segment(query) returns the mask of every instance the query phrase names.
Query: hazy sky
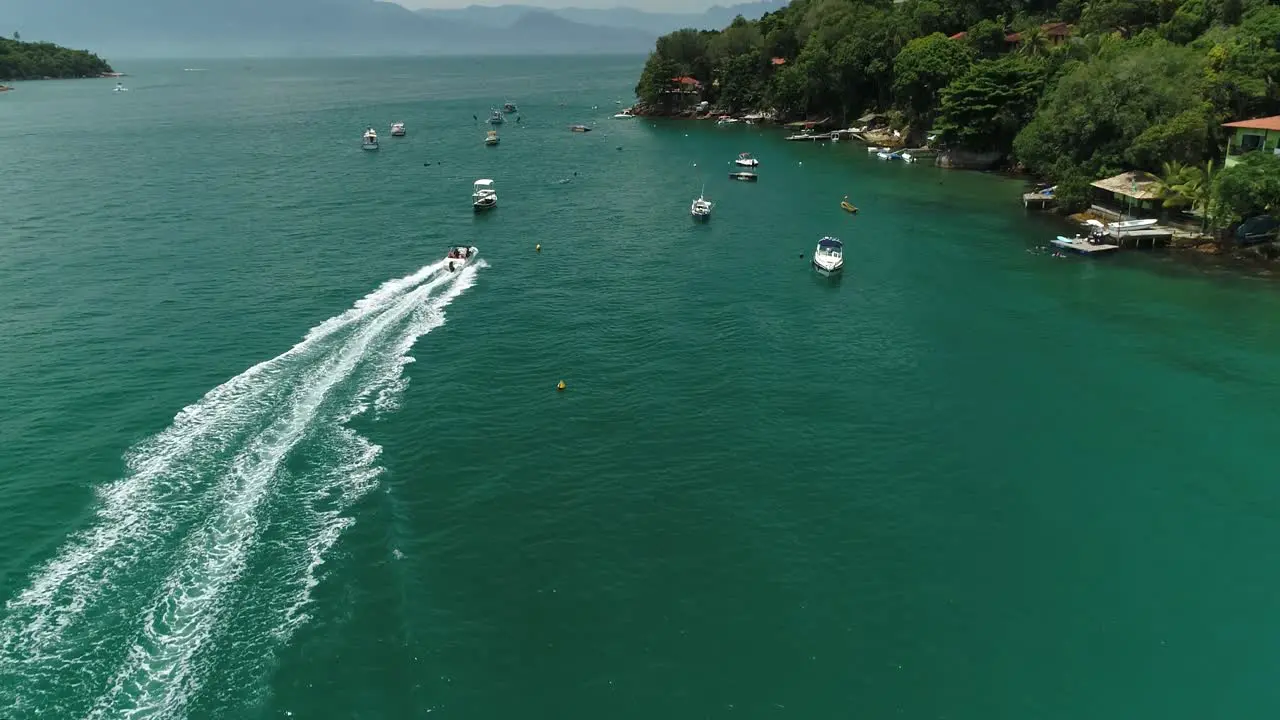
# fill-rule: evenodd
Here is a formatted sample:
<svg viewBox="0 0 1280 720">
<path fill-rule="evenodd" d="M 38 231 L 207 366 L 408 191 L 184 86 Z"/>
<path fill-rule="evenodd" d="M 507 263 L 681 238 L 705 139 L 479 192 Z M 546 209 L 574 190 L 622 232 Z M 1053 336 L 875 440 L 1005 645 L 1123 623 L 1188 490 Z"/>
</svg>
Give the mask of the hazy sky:
<svg viewBox="0 0 1280 720">
<path fill-rule="evenodd" d="M 718 4 L 726 6 L 737 4 L 749 0 L 394 0 L 400 4 L 411 9 L 425 8 L 459 8 L 471 5 L 525 5 L 552 8 L 573 7 L 594 8 L 629 7 L 642 10 L 658 12 L 683 12 L 696 13 Z"/>
</svg>

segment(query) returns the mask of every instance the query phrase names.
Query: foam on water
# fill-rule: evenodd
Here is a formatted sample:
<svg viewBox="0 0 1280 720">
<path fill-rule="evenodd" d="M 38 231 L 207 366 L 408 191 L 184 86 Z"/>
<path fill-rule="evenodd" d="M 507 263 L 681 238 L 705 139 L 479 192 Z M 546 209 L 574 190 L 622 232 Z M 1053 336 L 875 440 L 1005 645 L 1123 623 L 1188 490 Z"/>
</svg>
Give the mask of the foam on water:
<svg viewBox="0 0 1280 720">
<path fill-rule="evenodd" d="M 342 424 L 365 409 L 369 397 L 392 397 L 400 391 L 406 354 L 417 339 L 444 323 L 443 309 L 471 285 L 482 262 L 456 273 L 444 273 L 442 261 L 382 285 L 347 311 L 316 326 L 292 349 L 233 378 L 178 414 L 170 427 L 128 453 L 126 477 L 104 488 L 95 525 L 77 535 L 31 579 L 30 586 L 8 602 L 6 616 L 0 624 L 0 694 L 0 708 L 39 710 L 43 684 L 21 684 L 39 677 L 57 685 L 57 674 L 76 664 L 100 680 L 84 704 L 97 717 L 181 717 L 204 678 L 196 657 L 223 630 L 222 618 L 238 596 L 230 590 L 239 584 L 260 532 L 262 505 L 277 491 L 285 459 L 307 437 L 333 449 L 333 462 L 304 479 L 313 496 L 285 499 L 306 517 L 306 532 L 296 557 L 280 559 L 292 571 L 288 602 L 271 613 L 280 623 L 267 634 L 282 642 L 307 618 L 304 610 L 326 554 L 353 520 L 345 512 L 376 483 L 379 448 Z M 67 634 L 92 637 L 99 652 L 77 657 Z M 124 575 L 154 577 L 146 587 L 126 591 L 113 580 Z M 324 497 L 327 507 L 308 510 L 307 503 Z M 86 611 L 106 607 L 108 614 Z"/>
</svg>

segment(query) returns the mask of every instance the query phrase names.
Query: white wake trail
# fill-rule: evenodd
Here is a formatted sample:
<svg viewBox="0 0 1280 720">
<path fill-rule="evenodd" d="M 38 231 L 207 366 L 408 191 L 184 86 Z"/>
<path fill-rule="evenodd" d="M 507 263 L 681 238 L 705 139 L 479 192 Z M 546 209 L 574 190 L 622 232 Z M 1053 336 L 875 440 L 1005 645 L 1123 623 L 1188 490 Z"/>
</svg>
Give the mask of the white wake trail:
<svg viewBox="0 0 1280 720">
<path fill-rule="evenodd" d="M 464 282 L 457 274 L 444 274 L 441 261 L 405 277 L 386 282 L 347 311 L 314 327 L 290 351 L 253 367 L 215 389 L 177 415 L 170 427 L 127 453 L 127 475 L 100 490 L 100 507 L 93 526 L 73 536 L 57 555 L 34 574 L 28 587 L 8 601 L 0 629 L 0 715 L 4 708 L 40 711 L 36 677 L 52 680 L 69 665 L 102 663 L 127 652 L 100 635 L 126 633 L 109 621 L 147 614 L 145 633 L 151 661 L 173 660 L 176 667 L 207 639 L 222 589 L 236 580 L 257 526 L 254 514 L 282 460 L 314 422 L 325 397 L 357 367 L 381 335 L 410 315 L 440 286 L 455 288 Z M 157 552 L 171 542 L 185 534 L 179 567 L 170 573 L 151 612 L 135 604 L 153 590 L 117 588 L 116 578 L 174 560 Z M 176 703 L 173 687 L 191 684 L 184 672 L 165 683 L 164 703 Z M 88 618 L 87 607 L 107 607 L 107 618 Z M 96 655 L 75 646 L 89 638 Z"/>
</svg>

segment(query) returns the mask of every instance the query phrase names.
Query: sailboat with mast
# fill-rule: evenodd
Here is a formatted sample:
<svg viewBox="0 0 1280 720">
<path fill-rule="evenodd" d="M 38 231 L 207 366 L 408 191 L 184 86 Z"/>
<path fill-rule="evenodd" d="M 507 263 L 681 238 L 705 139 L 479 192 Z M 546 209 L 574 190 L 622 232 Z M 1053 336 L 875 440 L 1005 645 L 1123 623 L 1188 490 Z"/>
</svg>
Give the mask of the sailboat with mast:
<svg viewBox="0 0 1280 720">
<path fill-rule="evenodd" d="M 698 197 L 691 203 L 691 215 L 694 221 L 705 222 L 710 219 L 713 203 L 709 200 L 705 198 L 705 183 Z"/>
</svg>

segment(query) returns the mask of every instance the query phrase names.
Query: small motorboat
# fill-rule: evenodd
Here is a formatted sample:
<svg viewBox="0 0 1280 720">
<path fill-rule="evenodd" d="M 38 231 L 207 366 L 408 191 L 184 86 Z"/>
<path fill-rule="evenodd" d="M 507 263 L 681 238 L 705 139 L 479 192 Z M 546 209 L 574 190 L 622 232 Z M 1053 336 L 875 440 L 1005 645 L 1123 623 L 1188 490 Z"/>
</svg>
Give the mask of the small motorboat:
<svg viewBox="0 0 1280 720">
<path fill-rule="evenodd" d="M 113 90 L 113 92 L 127 92 L 128 88 L 124 87 L 122 82 L 117 82 L 117 84 Z"/>
<path fill-rule="evenodd" d="M 455 246 L 450 248 L 445 258 L 448 271 L 453 272 L 460 270 L 476 258 L 478 251 L 477 247 L 459 246 Z"/>
<path fill-rule="evenodd" d="M 1109 223 L 1107 227 L 1112 230 L 1123 231 L 1150 228 L 1158 223 L 1158 219 L 1136 219 Z"/>
<path fill-rule="evenodd" d="M 623 119 L 636 117 L 630 108 L 626 108 L 612 116 L 617 119 Z"/>
<path fill-rule="evenodd" d="M 572 132 L 579 132 L 583 133 L 591 131 L 591 128 L 585 125 L 575 124 L 570 127 Z"/>
<path fill-rule="evenodd" d="M 717 125 L 721 125 L 736 124 L 740 122 L 739 120 L 730 116 L 726 115 L 721 115 L 717 120 Z"/>
<path fill-rule="evenodd" d="M 746 167 L 757 167 L 760 162 L 749 153 L 740 153 L 738 158 L 734 162 L 736 165 Z"/>
<path fill-rule="evenodd" d="M 497 198 L 492 179 L 480 179 L 475 181 L 473 188 L 473 209 L 477 212 L 488 210 L 496 206 Z"/>
<path fill-rule="evenodd" d="M 391 125 L 390 133 L 392 137 L 404 137 L 406 134 L 405 124 L 402 122 L 396 122 Z"/>
<path fill-rule="evenodd" d="M 858 212 L 858 208 L 849 202 L 848 198 L 849 197 L 845 196 L 840 205 L 843 210 L 852 214 L 856 214 Z"/>
<path fill-rule="evenodd" d="M 492 112 L 487 122 L 491 124 L 501 124 L 505 122 L 504 114 L 499 110 L 494 109 Z"/>
<path fill-rule="evenodd" d="M 502 109 L 504 113 L 514 113 L 518 111 L 517 107 L 513 102 L 505 102 Z"/>
<path fill-rule="evenodd" d="M 706 221 L 710 219 L 713 203 L 700 194 L 700 196 L 691 203 L 691 216 L 696 221 Z"/>
<path fill-rule="evenodd" d="M 371 127 L 367 129 L 362 138 L 362 148 L 365 150 L 377 150 L 379 146 L 376 131 Z"/>
<path fill-rule="evenodd" d="M 483 144 L 487 146 L 495 146 L 499 144 L 500 139 L 496 130 L 489 130 Z"/>
<path fill-rule="evenodd" d="M 748 171 L 738 171 L 736 172 L 730 172 L 729 177 L 738 181 L 751 182 L 758 182 L 758 176 L 756 173 Z"/>
<path fill-rule="evenodd" d="M 830 275 L 841 271 L 843 267 L 842 249 L 843 245 L 841 241 L 833 237 L 823 237 L 819 241 L 813 255 L 812 262 L 813 267 L 821 274 Z"/>
</svg>

